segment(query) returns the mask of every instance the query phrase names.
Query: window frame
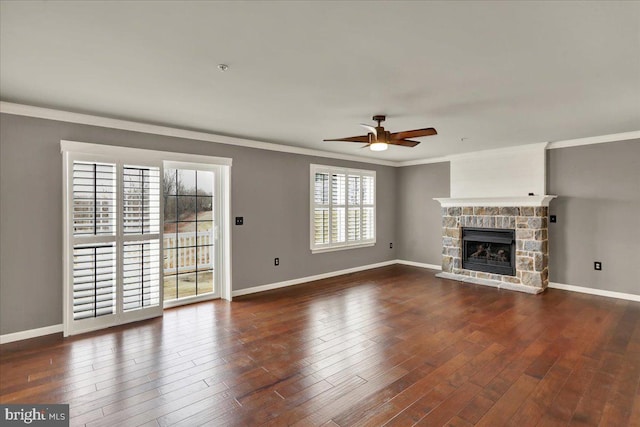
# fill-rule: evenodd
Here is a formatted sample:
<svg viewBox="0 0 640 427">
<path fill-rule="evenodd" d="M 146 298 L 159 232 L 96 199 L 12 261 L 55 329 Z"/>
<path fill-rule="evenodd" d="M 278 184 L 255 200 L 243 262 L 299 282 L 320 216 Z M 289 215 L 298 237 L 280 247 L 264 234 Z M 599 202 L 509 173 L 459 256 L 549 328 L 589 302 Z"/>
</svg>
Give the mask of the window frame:
<svg viewBox="0 0 640 427">
<path fill-rule="evenodd" d="M 310 249 L 313 254 L 358 248 L 370 247 L 376 245 L 377 231 L 376 223 L 377 213 L 377 204 L 376 171 L 360 169 L 339 167 L 316 164 L 310 164 L 310 211 L 309 216 L 310 222 L 309 226 L 310 232 Z M 359 199 L 361 236 L 359 240 L 353 241 L 348 241 L 348 229 L 349 225 L 348 216 L 349 208 L 355 206 L 349 204 L 349 175 L 355 175 L 360 177 L 360 192 Z M 316 208 L 328 208 L 329 214 L 328 231 L 329 239 L 329 243 L 315 244 L 315 232 L 314 228 L 315 212 Z M 315 176 L 319 173 L 325 173 L 329 175 L 329 182 L 328 205 L 315 203 Z M 332 242 L 332 226 L 334 205 L 336 207 L 343 207 L 345 217 L 343 230 L 345 238 L 344 242 Z M 331 176 L 334 174 L 345 174 L 344 185 L 345 197 L 344 204 L 340 203 L 337 204 L 333 202 Z M 364 216 L 363 213 L 365 208 L 373 208 L 373 217 L 372 221 L 373 231 L 373 238 L 367 239 L 363 239 L 362 224 Z M 363 194 L 364 190 L 363 177 L 371 177 L 373 180 L 373 204 L 365 204 Z"/>
</svg>

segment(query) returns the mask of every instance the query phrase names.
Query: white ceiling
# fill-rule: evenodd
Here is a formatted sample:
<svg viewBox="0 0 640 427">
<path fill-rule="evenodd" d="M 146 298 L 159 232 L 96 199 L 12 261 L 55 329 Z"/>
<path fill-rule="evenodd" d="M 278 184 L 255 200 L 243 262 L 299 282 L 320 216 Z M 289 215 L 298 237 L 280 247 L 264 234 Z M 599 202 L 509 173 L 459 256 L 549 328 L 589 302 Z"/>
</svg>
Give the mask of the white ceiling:
<svg viewBox="0 0 640 427">
<path fill-rule="evenodd" d="M 640 2 L 364 2 L 86 2 L 2 1 L 0 8 L 0 98 L 7 101 L 145 122 L 302 147 L 397 161 L 428 158 L 477 150 L 640 130 Z M 434 126 L 440 135 L 422 138 L 417 148 L 392 147 L 382 154 L 360 149 L 360 143 L 322 142 L 323 139 L 365 134 L 359 123 L 370 123 L 373 114 L 387 114 L 386 130 L 395 131 Z M 224 74 L 216 69 L 220 62 L 230 66 Z"/>
</svg>

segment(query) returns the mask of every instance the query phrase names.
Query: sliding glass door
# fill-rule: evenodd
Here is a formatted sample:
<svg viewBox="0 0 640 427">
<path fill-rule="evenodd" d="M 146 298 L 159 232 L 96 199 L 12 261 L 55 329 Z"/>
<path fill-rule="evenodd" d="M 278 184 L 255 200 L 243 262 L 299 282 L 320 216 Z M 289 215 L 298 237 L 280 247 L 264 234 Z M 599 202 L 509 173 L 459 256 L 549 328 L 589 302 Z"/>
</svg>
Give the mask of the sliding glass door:
<svg viewBox="0 0 640 427">
<path fill-rule="evenodd" d="M 70 141 L 61 141 L 63 156 L 64 243 L 63 250 L 64 301 L 63 306 L 64 336 L 71 335 L 163 315 L 163 308 L 221 297 L 231 300 L 229 199 L 231 159 L 111 146 Z"/>
<path fill-rule="evenodd" d="M 208 165 L 166 162 L 163 177 L 164 220 L 163 229 L 163 247 L 164 295 L 165 307 L 184 303 L 219 297 L 219 252 L 217 243 L 218 229 L 220 222 L 220 214 L 219 167 Z"/>
</svg>

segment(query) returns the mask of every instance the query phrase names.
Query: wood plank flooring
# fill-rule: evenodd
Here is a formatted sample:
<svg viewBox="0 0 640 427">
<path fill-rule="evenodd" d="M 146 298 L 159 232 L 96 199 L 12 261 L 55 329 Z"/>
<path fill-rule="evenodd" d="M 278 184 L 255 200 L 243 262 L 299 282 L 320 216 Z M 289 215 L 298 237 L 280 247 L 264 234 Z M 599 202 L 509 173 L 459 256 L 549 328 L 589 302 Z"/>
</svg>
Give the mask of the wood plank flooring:
<svg viewBox="0 0 640 427">
<path fill-rule="evenodd" d="M 56 335 L 0 346 L 0 403 L 70 403 L 71 425 L 102 426 L 387 426 L 640 426 L 640 303 L 553 290 L 536 296 L 437 279 L 432 271 L 396 265 L 234 299 L 234 303 L 215 301 L 167 310 L 163 318 L 66 339 Z"/>
</svg>

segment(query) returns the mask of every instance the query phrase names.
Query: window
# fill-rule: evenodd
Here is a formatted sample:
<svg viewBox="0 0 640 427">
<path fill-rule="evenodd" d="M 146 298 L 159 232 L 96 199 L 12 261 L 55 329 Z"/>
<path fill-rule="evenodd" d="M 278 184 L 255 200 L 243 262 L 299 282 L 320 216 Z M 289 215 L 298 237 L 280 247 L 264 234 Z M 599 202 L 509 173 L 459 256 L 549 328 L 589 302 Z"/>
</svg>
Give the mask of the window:
<svg viewBox="0 0 640 427">
<path fill-rule="evenodd" d="M 115 249 L 117 212 L 116 211 L 116 165 L 112 163 L 104 163 L 81 161 L 73 161 L 71 175 L 72 197 L 73 259 L 72 312 L 73 320 L 92 318 L 114 314 L 116 299 L 116 260 Z"/>
<path fill-rule="evenodd" d="M 122 175 L 123 194 L 122 199 L 123 216 L 122 229 L 122 269 L 123 307 L 124 311 L 136 310 L 159 305 L 160 291 L 160 227 L 160 168 L 124 165 Z"/>
<path fill-rule="evenodd" d="M 160 217 L 160 166 L 150 165 L 131 165 L 109 156 L 92 156 L 70 153 L 66 158 L 70 214 L 70 219 L 67 251 L 70 273 L 71 288 L 67 307 L 68 333 L 80 332 L 160 314 Z"/>
<path fill-rule="evenodd" d="M 375 245 L 375 171 L 360 170 L 339 168 L 312 164 L 310 168 L 311 174 L 311 249 L 314 253 L 319 252 L 356 247 Z"/>
</svg>

